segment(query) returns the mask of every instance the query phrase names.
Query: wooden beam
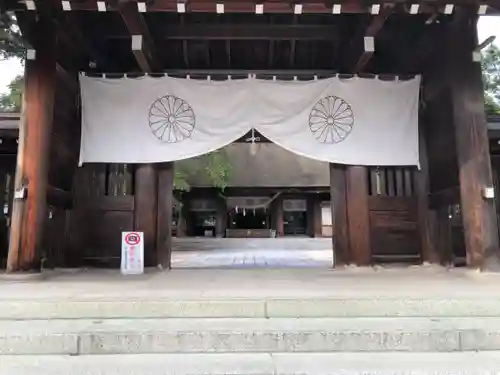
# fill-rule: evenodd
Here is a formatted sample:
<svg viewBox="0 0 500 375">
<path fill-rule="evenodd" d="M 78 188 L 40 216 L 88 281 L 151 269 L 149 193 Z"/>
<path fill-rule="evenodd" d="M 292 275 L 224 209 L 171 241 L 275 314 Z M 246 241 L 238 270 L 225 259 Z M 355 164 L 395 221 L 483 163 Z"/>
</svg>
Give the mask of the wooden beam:
<svg viewBox="0 0 500 375">
<path fill-rule="evenodd" d="M 467 256 L 467 263 L 470 267 L 488 269 L 492 267 L 496 270 L 500 256 L 496 212 L 494 199 L 483 199 L 483 188 L 493 187 L 486 119 L 484 104 L 484 96 L 482 80 L 481 64 L 472 60 L 472 52 L 477 44 L 477 32 L 476 28 L 477 16 L 458 12 L 453 23 L 448 25 L 447 36 L 448 57 L 447 61 L 452 105 L 452 115 L 455 131 L 460 184 L 461 206 Z"/>
<path fill-rule="evenodd" d="M 350 251 L 350 259 L 352 263 L 358 266 L 368 266 L 371 262 L 371 245 L 370 230 L 369 207 L 368 172 L 367 167 L 361 166 L 348 166 L 346 169 L 346 182 L 347 218 L 349 239 Z"/>
<path fill-rule="evenodd" d="M 303 6 L 302 13 L 307 14 L 332 14 L 334 4 L 341 4 L 341 14 L 357 14 L 370 12 L 372 3 L 340 1 L 338 2 L 326 2 L 322 0 L 301 0 Z M 255 1 L 238 0 L 224 2 L 224 13 L 255 13 Z M 217 1 L 211 0 L 191 0 L 186 3 L 186 12 L 215 13 Z M 156 0 L 153 2 L 142 1 L 146 4 L 147 12 L 178 12 L 177 4 L 178 0 Z M 264 14 L 290 14 L 294 13 L 294 4 L 290 2 L 284 2 L 264 1 Z M 78 1 L 70 0 L 72 11 L 98 11 L 95 0 L 90 0 Z M 434 13 L 436 6 L 443 7 L 448 3 L 443 0 L 430 0 L 420 4 L 419 13 Z M 120 1 L 106 2 L 106 11 L 119 11 L 120 7 Z M 26 10 L 26 6 L 22 4 L 13 3 L 9 9 L 14 10 Z M 471 4 L 470 0 L 454 0 L 453 4 L 457 5 L 470 6 Z M 493 8 L 498 8 L 498 0 L 488 0 L 487 3 Z M 403 5 L 409 4 L 407 0 L 392 0 L 391 2 L 396 4 Z M 393 10 L 406 13 L 409 10 L 402 6 Z M 57 9 L 61 8 L 60 4 Z"/>
<path fill-rule="evenodd" d="M 437 245 L 437 234 L 436 229 L 437 219 L 436 212 L 430 208 L 429 197 L 430 186 L 429 179 L 429 169 L 425 133 L 424 118 L 420 115 L 419 134 L 419 140 L 420 170 L 415 172 L 415 190 L 417 197 L 418 226 L 419 230 L 421 245 L 421 254 L 423 262 L 436 263 L 440 263 L 441 259 Z"/>
<path fill-rule="evenodd" d="M 148 27 L 142 15 L 138 12 L 137 3 L 133 2 L 127 2 L 121 6 L 120 14 L 132 38 L 132 51 L 141 70 L 148 73 L 161 69 L 161 65 L 156 56 L 157 55 L 153 40 Z"/>
<path fill-rule="evenodd" d="M 350 263 L 349 238 L 347 215 L 346 175 L 346 166 L 330 163 L 330 197 L 332 224 L 332 242 L 334 254 L 334 267 Z"/>
<path fill-rule="evenodd" d="M 367 26 L 363 21 L 358 28 L 350 43 L 348 51 L 346 52 L 347 60 L 347 70 L 353 73 L 357 73 L 362 72 L 375 52 L 375 38 L 383 26 L 385 22 L 393 10 L 393 4 L 385 4 L 377 15 L 372 16 Z"/>
<path fill-rule="evenodd" d="M 370 36 L 365 36 L 363 39 L 363 50 L 356 62 L 353 69 L 351 70 L 353 73 L 357 73 L 362 72 L 370 60 L 373 55 L 375 51 L 375 41 L 374 37 Z"/>
<path fill-rule="evenodd" d="M 24 193 L 14 199 L 7 267 L 7 272 L 24 271 L 39 269 L 39 260 L 42 249 L 45 223 L 47 215 L 47 203 L 50 139 L 53 121 L 56 80 L 56 36 L 53 21 L 40 16 L 34 25 L 33 32 L 30 39 L 36 52 L 35 59 L 26 61 L 25 76 L 25 91 L 20 130 L 18 155 L 15 186 L 16 191 Z"/>
<path fill-rule="evenodd" d="M 313 25 L 291 24 L 287 25 L 265 24 L 212 24 L 195 23 L 191 24 L 165 24 L 157 34 L 159 38 L 171 40 L 335 40 L 338 36 L 338 28 L 333 25 Z M 109 39 L 129 38 L 127 34 L 111 34 L 103 36 Z"/>
<path fill-rule="evenodd" d="M 157 265 L 156 241 L 157 239 L 157 201 L 158 197 L 157 190 L 158 182 L 157 173 L 154 164 L 140 164 L 136 166 L 135 175 L 135 185 L 134 194 L 135 198 L 134 211 L 134 230 L 139 231 L 144 233 L 144 258 L 145 266 L 150 267 Z"/>
<path fill-rule="evenodd" d="M 157 216 L 157 258 L 156 260 L 159 267 L 163 269 L 171 269 L 171 262 L 172 226 L 173 198 L 173 185 L 174 167 L 172 162 L 157 164 L 158 181 Z"/>
</svg>

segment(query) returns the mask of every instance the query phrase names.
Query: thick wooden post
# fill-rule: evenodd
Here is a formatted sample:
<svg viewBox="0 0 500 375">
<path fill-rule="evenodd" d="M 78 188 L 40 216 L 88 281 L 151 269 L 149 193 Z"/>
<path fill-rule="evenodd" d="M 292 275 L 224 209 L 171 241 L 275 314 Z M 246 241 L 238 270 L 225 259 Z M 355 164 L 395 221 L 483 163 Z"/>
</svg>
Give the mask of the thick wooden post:
<svg viewBox="0 0 500 375">
<path fill-rule="evenodd" d="M 334 254 L 334 266 L 344 265 L 350 263 L 349 250 L 349 240 L 347 216 L 346 174 L 346 166 L 330 163 L 330 196 L 332 223 L 332 242 Z"/>
<path fill-rule="evenodd" d="M 480 62 L 473 62 L 473 52 L 477 44 L 477 33 L 476 29 L 477 15 L 457 12 L 454 22 L 448 25 L 448 69 L 458 162 L 460 185 L 461 205 L 468 265 L 475 268 L 498 268 L 499 244 L 494 199 L 483 199 L 483 189 L 493 187 L 487 130 L 487 124 L 484 105 L 484 95 Z"/>
<path fill-rule="evenodd" d="M 23 100 L 23 111 L 21 120 L 15 188 L 19 193 L 25 186 L 27 194 L 23 197 L 19 196 L 14 200 L 9 249 L 7 264 L 7 272 L 34 270 L 39 269 L 40 265 L 39 259 L 43 240 L 43 231 L 47 215 L 47 204 L 46 199 L 48 184 L 48 178 L 50 139 L 53 121 L 56 73 L 56 41 L 53 23 L 40 16 L 33 29 L 32 44 L 36 51 L 35 60 L 26 60 L 25 77 L 25 90 Z"/>
<path fill-rule="evenodd" d="M 306 235 L 310 237 L 315 237 L 315 218 L 314 214 L 315 214 L 314 210 L 315 202 L 315 196 L 313 195 L 307 195 L 306 198 Z"/>
<path fill-rule="evenodd" d="M 217 197 L 216 201 L 217 205 L 216 220 L 216 237 L 224 237 L 225 235 L 226 230 L 227 226 L 227 210 L 226 201 L 221 197 Z"/>
<path fill-rule="evenodd" d="M 421 242 L 421 254 L 423 262 L 436 263 L 440 263 L 441 259 L 437 250 L 437 231 L 436 227 L 437 223 L 435 211 L 429 208 L 429 173 L 427 151 L 425 136 L 423 126 L 419 126 L 419 142 L 420 170 L 416 172 L 415 179 L 415 189 L 417 197 L 418 213 L 418 225 Z"/>
<path fill-rule="evenodd" d="M 173 162 L 163 163 L 157 165 L 158 179 L 158 198 L 157 221 L 157 262 L 158 266 L 164 269 L 171 269 L 171 254 L 172 232 L 172 220 L 173 198 Z"/>
<path fill-rule="evenodd" d="M 156 252 L 157 228 L 157 216 L 158 198 L 157 189 L 158 183 L 156 170 L 154 164 L 140 164 L 136 166 L 135 177 L 135 187 L 134 196 L 135 194 L 134 214 L 135 230 L 140 231 L 144 233 L 144 257 L 145 265 L 149 267 L 157 265 Z"/>
<path fill-rule="evenodd" d="M 315 200 L 313 218 L 314 216 L 314 227 L 313 232 L 314 230 L 313 236 L 316 237 L 321 237 L 322 235 L 322 213 L 321 200 L 319 196 L 317 196 Z"/>
<path fill-rule="evenodd" d="M 348 228 L 350 251 L 350 258 L 352 263 L 359 266 L 366 266 L 371 264 L 371 245 L 370 230 L 369 207 L 368 172 L 366 167 L 362 166 L 348 166 L 346 169 L 346 187 Z"/>
<path fill-rule="evenodd" d="M 276 209 L 277 229 L 277 236 L 282 238 L 285 234 L 284 227 L 284 214 L 283 201 L 283 197 L 281 196 L 277 198 L 276 203 Z"/>
</svg>

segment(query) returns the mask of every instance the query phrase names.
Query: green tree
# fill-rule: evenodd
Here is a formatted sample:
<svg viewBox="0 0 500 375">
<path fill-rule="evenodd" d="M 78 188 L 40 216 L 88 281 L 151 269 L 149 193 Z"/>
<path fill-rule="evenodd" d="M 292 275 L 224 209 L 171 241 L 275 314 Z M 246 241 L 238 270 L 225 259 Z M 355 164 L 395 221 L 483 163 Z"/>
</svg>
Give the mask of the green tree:
<svg viewBox="0 0 500 375">
<path fill-rule="evenodd" d="M 485 93 L 485 106 L 488 114 L 500 114 L 500 48 L 492 44 L 483 53 L 482 67 L 483 69 L 483 78 Z"/>
<path fill-rule="evenodd" d="M 25 48 L 20 30 L 16 23 L 15 17 L 10 12 L 5 12 L 2 8 L 2 1 L 0 0 L 0 60 L 14 57 L 23 58 L 25 53 Z"/>
<path fill-rule="evenodd" d="M 228 157 L 224 149 L 216 151 L 194 158 L 183 160 L 175 163 L 174 189 L 188 192 L 191 188 L 195 179 L 205 181 L 209 183 L 214 187 L 224 190 L 227 186 L 231 175 L 232 167 Z"/>
<path fill-rule="evenodd" d="M 23 76 L 17 76 L 8 86 L 8 92 L 4 94 L 0 94 L 0 112 L 21 112 L 22 95 L 24 83 Z"/>
</svg>

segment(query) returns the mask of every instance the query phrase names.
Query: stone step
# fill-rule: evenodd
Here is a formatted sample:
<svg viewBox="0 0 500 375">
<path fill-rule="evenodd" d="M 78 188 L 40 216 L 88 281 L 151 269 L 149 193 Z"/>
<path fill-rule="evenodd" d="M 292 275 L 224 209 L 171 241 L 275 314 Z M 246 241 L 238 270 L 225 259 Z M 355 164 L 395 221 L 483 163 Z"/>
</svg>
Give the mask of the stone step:
<svg viewBox="0 0 500 375">
<path fill-rule="evenodd" d="M 34 355 L 51 354 L 85 355 L 106 354 L 189 353 L 300 352 L 443 352 L 489 350 L 500 350 L 500 318 L 330 318 L 270 319 L 221 318 L 217 319 L 168 319 L 48 320 L 0 321 L 0 354 Z"/>
<path fill-rule="evenodd" d="M 225 250 L 251 250 L 260 249 L 264 250 L 269 249 L 293 251 L 296 250 L 328 250 L 332 249 L 332 242 L 331 238 L 321 238 L 299 237 L 291 236 L 293 237 L 267 238 L 220 238 L 190 237 L 172 238 L 172 251 L 202 251 Z"/>
<path fill-rule="evenodd" d="M 101 297 L 73 297 L 16 299 L 12 298 L 0 299 L 0 320 L 47 319 L 96 319 L 167 318 L 325 318 L 350 317 L 491 317 L 500 316 L 500 298 L 453 297 L 412 298 L 404 297 L 382 298 L 348 296 L 333 298 L 322 297 L 314 298 L 220 298 L 214 297 L 186 299 L 180 296 L 177 298 L 162 298 L 150 294 L 146 296 L 130 296 L 120 295 Z"/>
<path fill-rule="evenodd" d="M 442 375 L 456 374 L 465 375 L 474 375 L 499 374 L 500 352 L 468 352 L 465 353 L 291 353 L 212 354 L 126 355 L 86 356 L 6 356 L 0 358 L 0 373 L 12 375 L 176 375 L 293 375 L 299 374 L 304 375 Z"/>
</svg>

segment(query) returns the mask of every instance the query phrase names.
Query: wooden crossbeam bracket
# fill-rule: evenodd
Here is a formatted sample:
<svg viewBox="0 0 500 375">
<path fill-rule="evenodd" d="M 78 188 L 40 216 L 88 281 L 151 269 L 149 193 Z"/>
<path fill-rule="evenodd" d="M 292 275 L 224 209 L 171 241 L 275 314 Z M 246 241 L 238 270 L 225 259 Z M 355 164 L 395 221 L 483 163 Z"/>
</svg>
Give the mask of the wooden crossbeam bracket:
<svg viewBox="0 0 500 375">
<path fill-rule="evenodd" d="M 161 69 L 161 65 L 158 60 L 155 45 L 150 33 L 149 29 L 141 13 L 138 5 L 134 2 L 128 2 L 121 6 L 120 14 L 131 36 L 131 49 L 138 64 L 142 71 L 148 73 Z"/>
<path fill-rule="evenodd" d="M 346 52 L 347 60 L 346 69 L 353 73 L 357 73 L 362 72 L 369 62 L 375 51 L 375 39 L 380 30 L 382 29 L 385 22 L 393 10 L 394 4 L 390 3 L 391 4 L 384 4 L 380 7 L 372 6 L 371 12 L 373 16 L 368 23 L 361 23 L 351 41 L 347 53 Z"/>
</svg>

